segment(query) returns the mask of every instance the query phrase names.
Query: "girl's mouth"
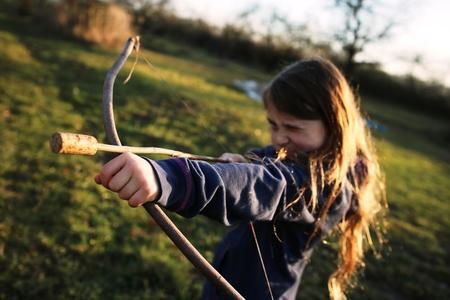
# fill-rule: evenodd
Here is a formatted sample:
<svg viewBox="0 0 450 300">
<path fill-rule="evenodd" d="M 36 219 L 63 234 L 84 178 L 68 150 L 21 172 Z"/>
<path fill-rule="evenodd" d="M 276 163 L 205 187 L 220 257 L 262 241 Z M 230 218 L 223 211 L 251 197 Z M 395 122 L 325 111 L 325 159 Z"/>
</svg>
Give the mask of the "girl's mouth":
<svg viewBox="0 0 450 300">
<path fill-rule="evenodd" d="M 287 148 L 283 147 L 282 147 L 278 150 L 277 151 L 277 157 L 276 159 L 281 161 L 286 159 L 288 154 Z"/>
</svg>

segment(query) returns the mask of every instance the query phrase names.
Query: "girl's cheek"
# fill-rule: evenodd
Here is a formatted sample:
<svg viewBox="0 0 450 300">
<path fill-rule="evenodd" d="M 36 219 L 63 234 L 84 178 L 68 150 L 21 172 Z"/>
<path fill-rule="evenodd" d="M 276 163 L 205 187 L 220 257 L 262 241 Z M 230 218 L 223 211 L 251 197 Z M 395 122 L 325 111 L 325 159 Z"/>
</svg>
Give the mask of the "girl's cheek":
<svg viewBox="0 0 450 300">
<path fill-rule="evenodd" d="M 308 142 L 307 144 L 307 139 L 305 139 L 305 138 L 301 136 L 297 136 L 294 140 L 294 144 L 298 147 L 303 147 L 307 146 Z"/>
<path fill-rule="evenodd" d="M 294 142 L 295 150 L 302 152 L 305 152 L 315 150 L 315 142 L 312 137 L 308 138 L 304 138 L 298 139 Z"/>
</svg>

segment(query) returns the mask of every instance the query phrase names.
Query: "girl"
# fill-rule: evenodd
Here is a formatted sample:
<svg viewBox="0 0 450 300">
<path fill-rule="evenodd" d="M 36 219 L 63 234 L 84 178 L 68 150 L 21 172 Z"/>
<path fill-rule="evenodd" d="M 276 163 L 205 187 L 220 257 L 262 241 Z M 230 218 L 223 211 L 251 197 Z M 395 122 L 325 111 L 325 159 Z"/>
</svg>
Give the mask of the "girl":
<svg viewBox="0 0 450 300">
<path fill-rule="evenodd" d="M 363 252 L 366 244 L 371 242 L 369 229 L 381 207 L 383 187 L 378 164 L 371 144 L 371 140 L 351 90 L 344 77 L 331 62 L 321 59 L 299 61 L 289 66 L 274 78 L 263 93 L 263 100 L 271 130 L 272 145 L 249 153 L 245 157 L 237 154 L 225 154 L 221 157 L 233 162 L 215 164 L 178 158 L 156 161 L 125 153 L 108 162 L 95 178 L 96 182 L 115 192 L 133 208 L 150 200 L 185 217 L 191 217 L 201 214 L 227 225 L 237 225 L 224 239 L 217 249 L 213 265 L 246 299 L 290 299 L 295 298 L 304 268 L 309 260 L 315 245 L 334 228 L 340 228 L 340 258 L 337 270 L 329 277 L 328 286 L 331 299 L 342 299 L 352 274 L 363 262 Z M 219 299 L 220 295 L 207 282 L 203 295 L 204 299 Z M 260 262 L 253 234 L 256 234 L 264 264 Z"/>
</svg>

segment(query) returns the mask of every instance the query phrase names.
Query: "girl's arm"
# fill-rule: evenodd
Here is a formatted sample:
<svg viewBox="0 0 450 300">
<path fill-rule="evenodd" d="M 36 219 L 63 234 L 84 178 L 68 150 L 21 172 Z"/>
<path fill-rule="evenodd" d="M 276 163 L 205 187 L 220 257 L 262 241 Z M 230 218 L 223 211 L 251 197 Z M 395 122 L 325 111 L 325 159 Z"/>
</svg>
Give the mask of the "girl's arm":
<svg viewBox="0 0 450 300">
<path fill-rule="evenodd" d="M 260 164 L 238 163 L 215 164 L 178 158 L 158 161 L 146 160 L 131 153 L 124 153 L 107 163 L 95 178 L 96 182 L 117 193 L 121 199 L 127 200 L 130 206 L 138 206 L 148 201 L 156 201 L 160 205 L 187 217 L 192 217 L 198 214 L 204 215 L 228 225 L 244 220 L 269 220 L 273 218 L 279 209 L 283 209 L 289 201 L 293 199 L 299 187 L 305 179 L 305 173 L 293 164 L 287 164 L 268 159 Z"/>
<path fill-rule="evenodd" d="M 272 220 L 278 212 L 284 210 L 287 203 L 293 200 L 299 188 L 306 179 L 305 173 L 297 166 L 293 164 L 277 162 L 273 159 L 266 159 L 259 164 L 239 163 L 217 164 L 211 164 L 204 162 L 177 158 L 158 161 L 149 161 L 156 173 L 161 191 L 157 201 L 161 205 L 186 217 L 191 217 L 201 214 L 225 224 L 230 225 L 240 221 L 257 220 Z"/>
<path fill-rule="evenodd" d="M 128 201 L 129 205 L 135 207 L 149 201 L 156 201 L 160 205 L 187 217 L 192 217 L 199 214 L 205 215 L 226 225 L 230 225 L 240 221 L 276 219 L 312 225 L 316 220 L 316 215 L 310 212 L 303 197 L 295 205 L 287 209 L 287 204 L 295 199 L 299 189 L 307 178 L 305 172 L 297 165 L 287 162 L 280 162 L 273 159 L 263 159 L 259 164 L 239 163 L 215 164 L 178 158 L 158 161 L 149 160 L 130 153 L 124 153 L 104 165 L 100 173 L 95 176 L 95 181 L 118 194 L 120 198 Z M 352 195 L 349 189 L 344 189 L 332 206 L 326 220 L 321 228 L 322 232 L 327 232 L 344 217 L 350 206 Z M 319 200 L 319 207 L 322 201 L 323 195 Z"/>
</svg>

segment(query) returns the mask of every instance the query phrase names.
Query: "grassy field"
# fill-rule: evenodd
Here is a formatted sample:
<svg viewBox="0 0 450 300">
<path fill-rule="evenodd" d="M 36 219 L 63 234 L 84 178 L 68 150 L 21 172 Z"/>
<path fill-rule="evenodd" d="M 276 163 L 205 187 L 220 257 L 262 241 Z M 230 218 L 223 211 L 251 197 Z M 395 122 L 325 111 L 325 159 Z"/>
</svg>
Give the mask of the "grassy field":
<svg viewBox="0 0 450 300">
<path fill-rule="evenodd" d="M 142 209 L 132 209 L 110 193 L 95 185 L 93 179 L 105 157 L 58 156 L 49 152 L 48 138 L 54 131 L 61 130 L 91 134 L 102 140 L 104 136 L 101 113 L 101 97 L 103 80 L 107 70 L 116 58 L 117 52 L 63 38 L 25 19 L 19 20 L 3 8 L 0 12 L 0 138 L 2 142 L 0 177 L 0 299 L 195 299 L 199 297 L 203 280 Z M 450 227 L 450 172 L 448 146 L 441 137 L 448 132 L 449 123 L 402 109 L 392 105 L 378 103 L 375 99 L 363 98 L 363 105 L 372 118 L 389 128 L 384 132 L 375 132 L 379 154 L 387 179 L 387 190 L 390 207 L 385 245 L 380 251 L 381 259 L 369 253 L 366 267 L 359 277 L 359 286 L 350 293 L 350 299 L 450 299 L 449 277 Z M 158 40 L 154 48 L 165 49 L 166 53 L 143 50 L 141 54 L 148 58 L 157 68 L 153 70 L 141 61 L 128 85 L 116 84 L 115 107 L 118 130 L 124 145 L 152 145 L 214 156 L 223 152 L 240 152 L 266 143 L 268 139 L 263 111 L 260 106 L 232 87 L 232 80 L 250 78 L 266 81 L 271 76 L 254 69 L 212 57 L 198 50 Z M 333 245 L 322 244 L 306 271 L 298 299 L 325 299 L 327 294 L 326 281 L 334 266 Z M 211 260 L 214 247 L 226 229 L 203 218 L 188 221 L 171 214 L 179 227 L 207 258 Z M 132 63 L 131 59 L 119 79 L 124 79 Z M 153 40 L 144 38 L 144 47 Z"/>
</svg>

